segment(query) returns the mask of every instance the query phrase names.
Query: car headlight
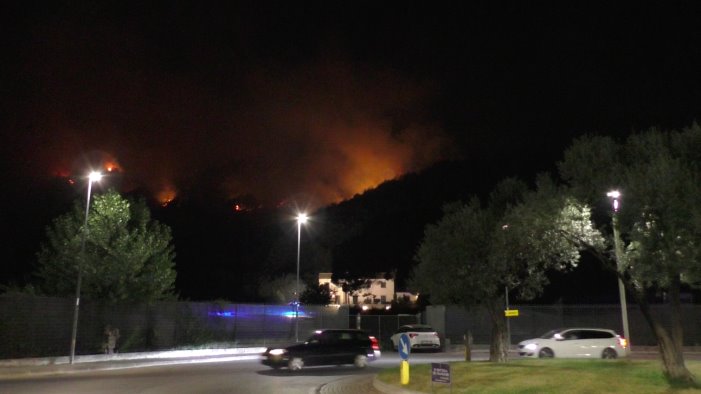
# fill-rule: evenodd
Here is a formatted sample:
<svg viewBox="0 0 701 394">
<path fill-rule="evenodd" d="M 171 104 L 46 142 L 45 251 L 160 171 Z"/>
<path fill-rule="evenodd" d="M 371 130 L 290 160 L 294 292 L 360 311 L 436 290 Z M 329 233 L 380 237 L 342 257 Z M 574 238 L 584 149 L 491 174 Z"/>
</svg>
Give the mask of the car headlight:
<svg viewBox="0 0 701 394">
<path fill-rule="evenodd" d="M 532 351 L 537 349 L 537 343 L 529 343 L 524 346 L 525 349 L 530 350 Z"/>
<path fill-rule="evenodd" d="M 270 355 L 279 356 L 277 355 L 282 355 L 287 352 L 286 351 L 285 349 L 274 349 L 269 352 Z"/>
</svg>

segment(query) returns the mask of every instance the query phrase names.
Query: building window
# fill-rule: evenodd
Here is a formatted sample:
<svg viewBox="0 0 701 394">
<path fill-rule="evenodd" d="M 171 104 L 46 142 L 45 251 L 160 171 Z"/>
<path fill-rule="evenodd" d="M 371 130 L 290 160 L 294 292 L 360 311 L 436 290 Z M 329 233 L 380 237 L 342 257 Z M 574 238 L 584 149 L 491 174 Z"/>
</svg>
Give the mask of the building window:
<svg viewBox="0 0 701 394">
<path fill-rule="evenodd" d="M 353 295 L 353 304 L 358 304 L 358 297 L 357 295 Z"/>
<path fill-rule="evenodd" d="M 381 283 L 380 281 L 380 287 L 382 288 L 386 288 L 386 282 L 382 281 Z"/>
<path fill-rule="evenodd" d="M 386 304 L 387 302 L 386 297 L 387 296 L 383 295 L 381 297 L 381 302 L 382 304 Z"/>
</svg>

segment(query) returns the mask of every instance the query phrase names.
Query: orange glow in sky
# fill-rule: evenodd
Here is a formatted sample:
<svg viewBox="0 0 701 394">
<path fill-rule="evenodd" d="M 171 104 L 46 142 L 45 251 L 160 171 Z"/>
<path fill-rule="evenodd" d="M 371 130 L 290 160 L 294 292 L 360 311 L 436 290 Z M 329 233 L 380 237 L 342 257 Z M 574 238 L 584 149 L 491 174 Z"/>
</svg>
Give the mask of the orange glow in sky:
<svg viewBox="0 0 701 394">
<path fill-rule="evenodd" d="M 146 189 L 162 205 L 168 205 L 180 194 L 183 198 L 193 190 L 232 202 L 231 211 L 241 212 L 275 204 L 280 201 L 315 207 L 343 201 L 411 171 L 419 170 L 451 155 L 451 139 L 425 117 L 421 109 L 431 94 L 433 88 L 382 73 L 361 73 L 343 59 L 318 60 L 292 73 L 299 77 L 290 79 L 288 73 L 264 68 L 250 75 L 243 81 L 253 98 L 233 114 L 228 106 L 207 105 L 191 107 L 192 102 L 210 103 L 208 93 L 199 91 L 185 97 L 163 93 L 166 100 L 158 100 L 158 105 L 145 111 L 148 115 L 119 133 L 109 128 L 100 134 L 100 150 L 81 152 L 69 142 L 85 138 L 53 138 L 55 145 L 41 146 L 47 154 L 73 150 L 71 176 L 83 175 L 87 168 L 100 169 L 105 173 L 119 174 L 112 186 L 125 190 Z M 174 84 L 168 91 L 186 91 L 189 85 L 180 87 L 176 81 L 168 81 Z M 199 120 L 211 117 L 218 121 L 201 125 Z M 89 136 L 88 131 L 78 131 L 77 137 Z M 146 133 L 154 124 L 161 125 L 152 132 Z M 201 130 L 196 139 L 191 132 L 196 129 Z M 167 144 L 163 143 L 163 135 L 168 135 Z M 180 111 L 187 106 L 191 111 Z"/>
<path fill-rule="evenodd" d="M 171 185 L 167 185 L 157 193 L 156 196 L 157 201 L 164 207 L 169 205 L 177 196 L 177 190 Z"/>
<path fill-rule="evenodd" d="M 110 160 L 111 161 L 106 161 L 103 166 L 104 166 L 104 168 L 107 172 L 120 171 L 121 171 L 121 169 L 119 165 L 116 161 Z"/>
<path fill-rule="evenodd" d="M 345 194 L 341 198 L 348 198 L 355 194 L 360 193 L 377 186 L 386 180 L 391 180 L 407 171 L 408 164 L 402 149 L 396 146 L 388 147 L 380 141 L 376 141 L 369 144 L 350 144 L 340 147 L 349 160 L 349 165 L 339 177 L 340 187 Z"/>
</svg>

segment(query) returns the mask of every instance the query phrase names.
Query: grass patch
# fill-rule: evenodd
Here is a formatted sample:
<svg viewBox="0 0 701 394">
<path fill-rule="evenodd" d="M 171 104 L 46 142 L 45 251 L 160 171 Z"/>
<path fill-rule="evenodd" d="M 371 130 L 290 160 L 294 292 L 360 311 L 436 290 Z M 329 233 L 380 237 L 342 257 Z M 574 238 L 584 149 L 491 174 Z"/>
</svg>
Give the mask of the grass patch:
<svg viewBox="0 0 701 394">
<path fill-rule="evenodd" d="M 451 362 L 452 393 L 580 393 L 631 393 L 642 394 L 663 393 L 701 393 L 701 389 L 684 389 L 671 387 L 663 375 L 659 361 L 625 360 L 555 360 L 522 359 L 503 364 L 484 362 Z M 410 384 L 404 387 L 411 390 L 429 393 L 451 393 L 449 385 L 437 383 L 431 384 L 431 364 L 422 364 L 410 366 Z M 379 380 L 388 384 L 400 386 L 399 367 L 381 371 L 378 375 Z M 686 361 L 687 368 L 697 377 L 701 377 L 701 362 L 693 361 Z"/>
</svg>

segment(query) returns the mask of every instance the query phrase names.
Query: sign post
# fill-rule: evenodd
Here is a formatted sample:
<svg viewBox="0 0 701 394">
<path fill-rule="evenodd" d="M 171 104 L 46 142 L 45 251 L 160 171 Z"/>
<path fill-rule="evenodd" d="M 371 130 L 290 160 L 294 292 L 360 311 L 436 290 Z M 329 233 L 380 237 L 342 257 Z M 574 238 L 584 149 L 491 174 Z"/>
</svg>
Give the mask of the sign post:
<svg viewBox="0 0 701 394">
<path fill-rule="evenodd" d="M 508 286 L 505 291 L 506 303 L 506 308 L 504 312 L 505 318 L 506 316 L 507 336 L 508 340 L 507 355 L 511 348 L 511 335 L 510 322 L 510 318 L 519 316 L 519 309 L 510 309 L 509 305 L 508 292 Z"/>
<path fill-rule="evenodd" d="M 406 385 L 409 384 L 410 378 L 410 373 L 409 364 L 408 360 L 411 349 L 410 339 L 407 334 L 401 334 L 398 349 L 399 354 L 401 359 L 400 366 L 400 380 L 402 385 Z"/>
</svg>

